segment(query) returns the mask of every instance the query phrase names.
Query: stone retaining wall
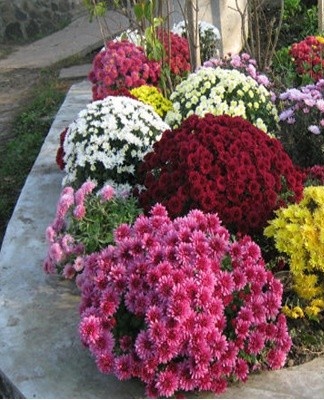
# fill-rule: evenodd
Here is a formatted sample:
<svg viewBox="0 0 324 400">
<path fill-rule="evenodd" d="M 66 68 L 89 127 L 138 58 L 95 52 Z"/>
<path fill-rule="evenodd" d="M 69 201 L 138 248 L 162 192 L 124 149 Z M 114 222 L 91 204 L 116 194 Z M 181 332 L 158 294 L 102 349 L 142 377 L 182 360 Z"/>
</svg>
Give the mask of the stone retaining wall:
<svg viewBox="0 0 324 400">
<path fill-rule="evenodd" d="M 82 7 L 82 0 L 0 0 L 0 42 L 4 43 L 13 41 L 16 42 L 23 42 L 37 39 L 43 36 L 51 33 L 61 28 L 71 21 L 73 14 Z"/>
</svg>

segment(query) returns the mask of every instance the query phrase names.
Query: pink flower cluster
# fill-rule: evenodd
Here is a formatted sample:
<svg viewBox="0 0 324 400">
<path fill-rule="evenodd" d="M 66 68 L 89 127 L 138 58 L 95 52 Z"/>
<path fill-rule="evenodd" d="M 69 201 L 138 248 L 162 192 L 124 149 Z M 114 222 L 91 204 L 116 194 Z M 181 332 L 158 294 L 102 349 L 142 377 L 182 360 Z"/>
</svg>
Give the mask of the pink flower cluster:
<svg viewBox="0 0 324 400">
<path fill-rule="evenodd" d="M 126 40 L 121 41 L 108 41 L 104 49 L 95 56 L 92 64 L 92 68 L 88 76 L 89 79 L 92 84 L 92 90 L 93 100 L 99 100 L 105 98 L 113 90 L 124 88 L 130 89 L 136 87 L 146 84 L 150 84 L 154 85 L 158 82 L 160 75 L 160 63 L 147 58 L 142 48 Z"/>
<path fill-rule="evenodd" d="M 256 60 L 251 57 L 248 53 L 234 54 L 230 53 L 221 58 L 213 58 L 207 61 L 203 65 L 203 67 L 220 67 L 228 69 L 235 69 L 243 73 L 248 76 L 252 77 L 255 81 L 269 89 L 274 85 L 265 74 L 260 72 L 258 68 Z"/>
<path fill-rule="evenodd" d="M 70 234 L 66 230 L 69 218 L 72 214 L 76 219 L 81 220 L 84 216 L 86 212 L 85 201 L 87 196 L 92 193 L 96 185 L 93 182 L 87 181 L 76 191 L 71 187 L 65 187 L 62 191 L 57 206 L 56 214 L 53 223 L 46 228 L 46 238 L 49 245 L 46 257 L 43 264 L 44 271 L 49 274 L 62 271 L 64 278 L 71 279 L 84 268 L 85 248 L 84 244 L 78 241 Z M 114 194 L 113 189 L 107 186 L 103 188 L 101 194 L 103 201 L 108 201 Z M 109 196 L 107 193 L 110 191 Z"/>
<path fill-rule="evenodd" d="M 228 381 L 245 381 L 251 370 L 267 368 L 276 369 L 284 365 L 291 343 L 287 328 L 285 316 L 279 313 L 283 290 L 282 285 L 265 266 L 259 247 L 247 235 L 232 243 L 228 230 L 223 227 L 217 214 L 205 214 L 198 210 L 191 210 L 187 216 L 171 220 L 163 206 L 156 203 L 148 216 L 140 215 L 133 225 L 122 224 L 115 231 L 116 244 L 90 256 L 83 271 L 76 279 L 82 295 L 80 310 L 81 318 L 79 329 L 82 342 L 90 349 L 101 373 L 114 374 L 121 380 L 138 378 L 145 383 L 148 397 L 169 397 L 180 391 L 205 390 L 221 393 L 226 390 Z"/>
</svg>

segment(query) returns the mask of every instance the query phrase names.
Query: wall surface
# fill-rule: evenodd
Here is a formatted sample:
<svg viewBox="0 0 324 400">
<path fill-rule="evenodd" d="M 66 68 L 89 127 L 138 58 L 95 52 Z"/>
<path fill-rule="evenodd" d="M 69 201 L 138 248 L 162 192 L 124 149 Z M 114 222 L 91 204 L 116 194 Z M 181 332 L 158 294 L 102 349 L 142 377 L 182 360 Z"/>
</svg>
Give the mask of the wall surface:
<svg viewBox="0 0 324 400">
<path fill-rule="evenodd" d="M 74 12 L 81 7 L 82 0 L 0 0 L 0 42 L 21 41 L 33 40 L 45 35 L 53 32 L 65 26 L 71 19 Z"/>
<path fill-rule="evenodd" d="M 199 12 L 198 16 L 199 20 L 211 23 L 219 29 L 221 36 L 221 46 L 220 53 L 223 55 L 230 53 L 236 54 L 240 52 L 243 46 L 242 33 L 242 23 L 239 11 L 237 10 L 237 6 L 242 12 L 247 4 L 247 0 L 199 0 Z M 178 0 L 174 2 L 174 9 L 172 13 L 172 23 L 176 23 L 184 19 L 181 10 L 184 6 L 185 0 L 180 0 L 181 6 L 180 8 Z"/>
</svg>

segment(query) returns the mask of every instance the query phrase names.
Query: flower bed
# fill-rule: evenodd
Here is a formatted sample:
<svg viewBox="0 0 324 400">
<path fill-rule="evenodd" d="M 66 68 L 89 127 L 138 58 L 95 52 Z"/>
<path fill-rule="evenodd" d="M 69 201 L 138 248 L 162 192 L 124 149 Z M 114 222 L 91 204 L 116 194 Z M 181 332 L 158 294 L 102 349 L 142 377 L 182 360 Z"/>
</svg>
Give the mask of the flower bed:
<svg viewBox="0 0 324 400">
<path fill-rule="evenodd" d="M 166 49 L 168 42 L 176 52 L 164 53 L 167 66 L 148 57 L 149 46 L 142 48 L 122 37 L 111 41 L 94 59 L 92 72 L 89 77 L 93 84 L 94 100 L 61 135 L 56 163 L 66 172 L 55 218 L 46 233 L 49 246 L 43 269 L 48 273 L 58 273 L 75 282 L 81 293 L 79 334 L 83 344 L 88 348 L 101 372 L 115 375 L 121 380 L 136 378 L 144 383 L 148 397 L 171 397 L 186 392 L 206 390 L 221 394 L 231 382 L 247 380 L 250 372 L 285 367 L 299 327 L 291 324 L 291 320 L 306 320 L 308 325 L 322 322 L 324 299 L 321 256 L 324 252 L 322 226 L 324 197 L 322 192 L 324 179 L 321 136 L 322 81 L 276 94 L 274 86 L 264 73 L 260 73 L 254 60 L 246 53 L 208 60 L 202 68 L 192 72 L 188 63 L 187 42 L 177 35 L 157 30 L 161 45 Z M 300 160 L 299 139 L 306 131 L 317 152 L 310 163 Z M 294 144 L 286 134 L 290 127 Z M 303 123 L 305 130 L 294 128 L 295 119 L 299 128 Z M 288 288 L 285 276 L 293 282 Z M 171 94 L 164 88 L 167 80 Z"/>
</svg>

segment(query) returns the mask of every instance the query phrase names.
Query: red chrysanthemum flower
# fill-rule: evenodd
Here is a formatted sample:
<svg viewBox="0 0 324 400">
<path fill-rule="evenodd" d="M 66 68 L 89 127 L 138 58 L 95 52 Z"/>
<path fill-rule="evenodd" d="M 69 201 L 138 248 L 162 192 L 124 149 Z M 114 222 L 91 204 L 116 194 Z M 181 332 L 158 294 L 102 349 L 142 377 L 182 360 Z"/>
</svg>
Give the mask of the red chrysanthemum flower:
<svg viewBox="0 0 324 400">
<path fill-rule="evenodd" d="M 164 132 L 160 141 L 154 144 L 154 150 L 145 157 L 140 169 L 145 187 L 139 196 L 140 203 L 146 212 L 156 202 L 164 204 L 172 217 L 184 215 L 191 209 L 198 208 L 206 212 L 217 212 L 225 224 L 234 232 L 255 233 L 262 230 L 276 208 L 282 205 L 282 198 L 286 202 L 299 201 L 302 195 L 304 174 L 295 166 L 278 139 L 271 138 L 264 132 L 240 117 L 220 116 L 206 114 L 203 118 L 193 115 L 182 122 L 181 127 Z"/>
</svg>

